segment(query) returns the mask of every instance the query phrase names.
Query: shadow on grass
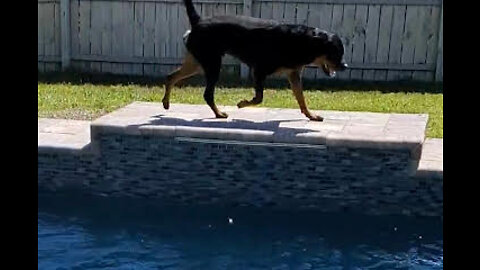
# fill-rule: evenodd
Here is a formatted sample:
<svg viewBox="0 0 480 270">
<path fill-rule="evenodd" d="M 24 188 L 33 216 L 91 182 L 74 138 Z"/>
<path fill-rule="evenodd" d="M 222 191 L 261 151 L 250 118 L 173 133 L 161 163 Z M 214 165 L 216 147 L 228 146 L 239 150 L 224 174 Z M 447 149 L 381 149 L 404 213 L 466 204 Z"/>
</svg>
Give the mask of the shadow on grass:
<svg viewBox="0 0 480 270">
<path fill-rule="evenodd" d="M 383 93 L 408 92 L 427 93 L 443 93 L 443 83 L 411 81 L 393 81 L 389 82 L 369 81 L 352 81 L 323 79 L 319 80 L 303 79 L 304 90 L 352 91 L 379 91 Z M 69 83 L 75 85 L 89 83 L 95 85 L 126 85 L 135 84 L 147 86 L 162 86 L 165 80 L 165 76 L 160 76 L 156 77 L 150 76 L 124 75 L 104 74 L 69 72 L 53 72 L 49 73 L 38 73 L 38 82 L 45 83 Z M 223 72 L 217 85 L 221 87 L 253 87 L 253 82 L 249 79 L 242 79 L 237 76 Z M 270 88 L 285 89 L 289 88 L 288 81 L 284 78 L 268 78 L 265 84 L 265 88 Z M 205 84 L 203 75 L 198 75 L 181 82 L 176 85 L 181 86 L 187 86 L 203 87 Z"/>
</svg>

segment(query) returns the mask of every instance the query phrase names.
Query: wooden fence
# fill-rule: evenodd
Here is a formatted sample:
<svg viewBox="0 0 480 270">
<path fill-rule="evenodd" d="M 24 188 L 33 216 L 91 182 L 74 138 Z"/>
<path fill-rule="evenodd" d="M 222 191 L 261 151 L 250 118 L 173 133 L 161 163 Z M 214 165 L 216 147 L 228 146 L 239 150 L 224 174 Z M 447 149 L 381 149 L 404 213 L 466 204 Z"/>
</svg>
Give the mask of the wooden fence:
<svg viewBox="0 0 480 270">
<path fill-rule="evenodd" d="M 290 23 L 305 24 L 337 33 L 345 42 L 345 58 L 351 68 L 347 71 L 338 73 L 337 79 L 386 81 L 397 80 L 443 81 L 443 0 L 194 0 L 195 7 L 202 17 L 217 15 L 247 15 Z M 180 64 L 185 50 L 181 36 L 190 27 L 182 0 L 38 0 L 38 72 L 56 71 L 67 68 L 73 68 L 81 71 L 154 76 L 166 74 Z M 246 71 L 235 59 L 228 57 L 224 61 L 226 68 L 245 77 Z M 320 69 L 306 68 L 304 78 L 327 78 Z"/>
</svg>

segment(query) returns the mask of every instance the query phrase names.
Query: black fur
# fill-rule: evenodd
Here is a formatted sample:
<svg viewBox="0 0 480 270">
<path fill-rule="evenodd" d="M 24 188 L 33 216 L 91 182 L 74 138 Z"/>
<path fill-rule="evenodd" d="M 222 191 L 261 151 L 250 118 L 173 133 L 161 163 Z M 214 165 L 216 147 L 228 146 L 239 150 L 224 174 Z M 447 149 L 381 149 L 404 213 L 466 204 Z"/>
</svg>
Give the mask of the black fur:
<svg viewBox="0 0 480 270">
<path fill-rule="evenodd" d="M 266 75 L 270 74 L 281 68 L 297 68 L 311 63 L 318 57 L 325 55 L 341 70 L 343 51 L 343 45 L 338 36 L 320 30 L 315 33 L 316 28 L 301 25 L 281 24 L 274 21 L 242 16 L 220 16 L 201 20 L 193 26 L 186 43 L 187 49 L 203 64 L 209 65 L 208 59 L 216 59 L 226 54 L 233 55 L 252 68 Z M 202 60 L 207 61 L 205 64 Z"/>
<path fill-rule="evenodd" d="M 323 56 L 328 61 L 320 65 L 327 75 L 333 75 L 335 71 L 345 70 L 346 65 L 343 59 L 344 49 L 342 41 L 338 36 L 316 28 L 303 25 L 282 24 L 272 20 L 267 20 L 243 16 L 222 16 L 207 18 L 201 18 L 196 12 L 191 0 L 184 0 L 189 20 L 192 27 L 191 32 L 186 34 L 185 39 L 186 47 L 198 62 L 204 71 L 206 79 L 206 89 L 204 95 L 207 104 L 213 105 L 214 88 L 219 76 L 222 56 L 229 54 L 239 59 L 250 67 L 253 71 L 255 84 L 256 96 L 252 101 L 256 104 L 260 103 L 263 95 L 263 82 L 267 76 L 279 70 L 285 69 L 290 70 L 298 70 L 311 63 Z"/>
</svg>

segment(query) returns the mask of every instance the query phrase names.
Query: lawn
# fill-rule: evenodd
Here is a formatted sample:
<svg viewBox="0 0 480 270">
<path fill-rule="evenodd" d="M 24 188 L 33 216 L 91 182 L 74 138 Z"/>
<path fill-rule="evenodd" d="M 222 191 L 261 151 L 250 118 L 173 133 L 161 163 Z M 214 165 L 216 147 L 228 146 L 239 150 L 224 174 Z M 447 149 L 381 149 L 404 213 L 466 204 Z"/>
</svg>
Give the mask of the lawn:
<svg viewBox="0 0 480 270">
<path fill-rule="evenodd" d="M 92 119 L 135 101 L 143 101 L 160 102 L 163 97 L 164 90 L 162 85 L 152 87 L 138 84 L 97 85 L 91 84 L 45 83 L 38 82 L 38 117 L 45 117 L 79 119 Z M 427 130 L 427 137 L 436 138 L 443 138 L 443 93 L 396 92 L 348 90 L 320 91 L 304 91 L 310 110 L 368 111 L 373 112 L 418 113 L 425 113 L 429 115 L 429 120 Z M 292 91 L 286 88 L 277 89 L 267 88 L 264 94 L 264 102 L 259 106 L 268 107 L 299 108 L 293 96 Z M 215 93 L 215 100 L 218 105 L 236 105 L 241 99 L 250 99 L 253 95 L 253 88 L 240 88 L 218 87 Z M 205 104 L 203 97 L 203 87 L 188 86 L 174 88 L 171 98 L 171 103 Z"/>
</svg>

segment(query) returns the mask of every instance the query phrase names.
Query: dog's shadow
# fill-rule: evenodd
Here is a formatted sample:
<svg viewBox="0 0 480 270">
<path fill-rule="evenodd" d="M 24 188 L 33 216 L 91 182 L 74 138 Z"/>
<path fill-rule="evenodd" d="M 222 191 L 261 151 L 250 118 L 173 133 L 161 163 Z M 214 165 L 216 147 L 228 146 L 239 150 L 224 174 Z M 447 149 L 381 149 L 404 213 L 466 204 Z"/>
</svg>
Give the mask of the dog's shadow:
<svg viewBox="0 0 480 270">
<path fill-rule="evenodd" d="M 212 118 L 200 118 L 189 120 L 160 114 L 152 117 L 153 119 L 145 123 L 137 125 L 131 125 L 132 127 L 151 126 L 184 126 L 193 127 L 214 128 L 237 129 L 249 130 L 272 131 L 274 134 L 279 133 L 294 135 L 303 133 L 318 132 L 318 130 L 309 129 L 298 127 L 300 128 L 290 127 L 281 127 L 280 124 L 287 122 L 302 122 L 306 120 L 302 119 L 295 119 L 275 120 L 259 122 L 241 119 L 233 119 L 229 121 L 223 121 L 222 119 Z"/>
</svg>

